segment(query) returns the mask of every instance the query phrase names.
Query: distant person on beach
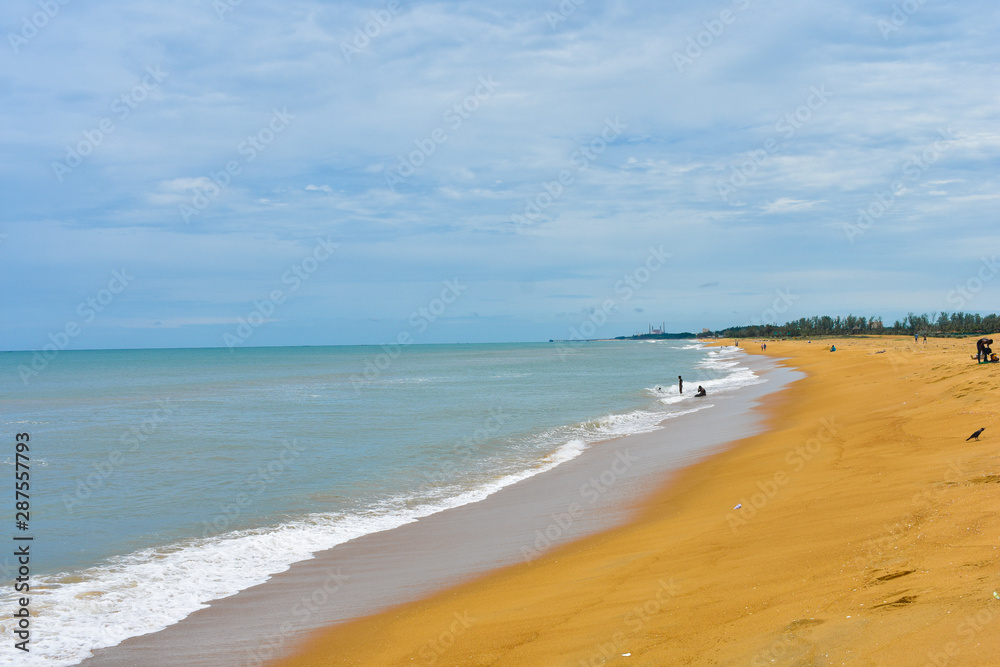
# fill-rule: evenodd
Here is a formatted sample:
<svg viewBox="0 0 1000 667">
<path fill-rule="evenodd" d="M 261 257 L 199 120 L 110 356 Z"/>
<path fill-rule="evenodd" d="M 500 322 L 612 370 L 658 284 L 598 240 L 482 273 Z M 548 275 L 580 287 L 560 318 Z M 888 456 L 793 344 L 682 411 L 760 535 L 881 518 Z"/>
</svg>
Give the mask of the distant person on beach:
<svg viewBox="0 0 1000 667">
<path fill-rule="evenodd" d="M 927 336 L 925 332 L 923 335 L 923 343 L 926 344 L 927 340 Z"/>
<path fill-rule="evenodd" d="M 830 351 L 832 352 L 836 351 L 836 349 L 835 345 L 831 345 Z"/>
<path fill-rule="evenodd" d="M 920 334 L 916 333 L 914 335 L 915 340 L 915 344 L 919 343 L 919 335 Z"/>
<path fill-rule="evenodd" d="M 699 385 L 695 395 L 697 397 L 703 397 L 707 395 L 706 391 L 703 387 Z"/>
<path fill-rule="evenodd" d="M 679 392 L 681 395 L 683 392 L 683 381 L 681 376 L 679 374 L 678 378 L 678 382 Z"/>
<path fill-rule="evenodd" d="M 992 352 L 990 345 L 993 344 L 993 340 L 984 337 L 977 341 L 977 355 L 976 357 L 978 362 L 985 362 L 989 361 L 989 356 Z"/>
</svg>

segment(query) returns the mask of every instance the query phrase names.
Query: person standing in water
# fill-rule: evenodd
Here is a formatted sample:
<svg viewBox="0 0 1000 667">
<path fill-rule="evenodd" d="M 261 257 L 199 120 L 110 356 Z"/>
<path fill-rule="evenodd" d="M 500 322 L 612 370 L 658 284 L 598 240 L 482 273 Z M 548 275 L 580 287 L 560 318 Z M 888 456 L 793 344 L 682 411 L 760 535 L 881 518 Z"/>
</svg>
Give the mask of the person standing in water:
<svg viewBox="0 0 1000 667">
<path fill-rule="evenodd" d="M 678 375 L 678 381 L 679 393 L 682 394 L 683 392 L 683 381 L 682 376 Z"/>
</svg>

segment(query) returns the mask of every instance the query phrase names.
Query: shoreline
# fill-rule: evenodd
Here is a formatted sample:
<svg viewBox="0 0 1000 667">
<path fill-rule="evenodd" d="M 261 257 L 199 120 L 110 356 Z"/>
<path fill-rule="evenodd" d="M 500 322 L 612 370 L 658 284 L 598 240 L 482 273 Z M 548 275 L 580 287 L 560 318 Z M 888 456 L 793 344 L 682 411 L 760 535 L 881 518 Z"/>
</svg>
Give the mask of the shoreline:
<svg viewBox="0 0 1000 667">
<path fill-rule="evenodd" d="M 794 375 L 772 363 L 741 355 L 740 366 L 750 366 L 768 381 L 714 397 L 714 407 L 668 419 L 659 430 L 594 443 L 579 457 L 501 490 L 482 501 L 452 508 L 387 531 L 366 535 L 302 561 L 260 585 L 222 599 L 159 632 L 128 639 L 117 646 L 94 651 L 94 656 L 79 663 L 88 666 L 142 664 L 250 665 L 283 655 L 299 645 L 310 631 L 417 600 L 502 567 L 520 563 L 567 542 L 626 522 L 636 512 L 637 501 L 660 485 L 663 476 L 707 455 L 745 432 L 761 428 L 755 400 L 774 391 Z M 597 479 L 611 484 L 595 483 L 583 497 L 580 483 Z M 670 447 L 663 447 L 664 437 L 674 438 Z"/>
<path fill-rule="evenodd" d="M 378 664 L 547 664 L 592 665 L 630 661 L 634 664 L 991 664 L 1000 645 L 1000 578 L 995 574 L 1000 519 L 992 509 L 1000 495 L 1000 463 L 987 435 L 1000 436 L 1000 421 L 989 400 L 1000 385 L 1000 370 L 971 366 L 965 341 L 939 340 L 916 346 L 906 337 L 834 339 L 838 349 L 796 341 L 770 343 L 763 354 L 807 373 L 792 389 L 768 396 L 762 408 L 767 428 L 671 476 L 628 523 L 557 548 L 534 561 L 496 571 L 421 600 L 317 632 L 299 653 L 275 665 Z M 981 441 L 965 439 L 981 426 L 987 429 Z"/>
</svg>

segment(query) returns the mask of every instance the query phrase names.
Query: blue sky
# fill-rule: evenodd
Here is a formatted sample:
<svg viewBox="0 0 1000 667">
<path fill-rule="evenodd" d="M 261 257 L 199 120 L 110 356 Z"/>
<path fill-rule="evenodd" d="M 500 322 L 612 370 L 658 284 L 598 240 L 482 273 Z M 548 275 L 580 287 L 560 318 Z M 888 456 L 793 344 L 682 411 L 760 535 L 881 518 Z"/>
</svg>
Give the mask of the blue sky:
<svg viewBox="0 0 1000 667">
<path fill-rule="evenodd" d="M 0 350 L 382 343 L 405 337 L 420 343 L 548 340 L 583 331 L 597 337 L 629 334 L 664 321 L 671 332 L 821 314 L 902 316 L 907 312 L 995 312 L 1000 281 L 996 274 L 1000 88 L 1000 8 L 993 2 L 766 2 L 762 0 L 674 3 L 585 0 L 478 2 L 199 0 L 86 3 L 79 0 L 8 0 L 2 10 L 0 275 L 5 286 Z"/>
</svg>

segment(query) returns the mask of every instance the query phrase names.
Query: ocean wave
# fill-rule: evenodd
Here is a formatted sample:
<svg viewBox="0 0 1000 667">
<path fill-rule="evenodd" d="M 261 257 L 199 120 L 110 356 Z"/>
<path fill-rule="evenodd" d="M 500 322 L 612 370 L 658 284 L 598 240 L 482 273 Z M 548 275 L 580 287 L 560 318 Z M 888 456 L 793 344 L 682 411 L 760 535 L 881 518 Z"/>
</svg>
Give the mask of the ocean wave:
<svg viewBox="0 0 1000 667">
<path fill-rule="evenodd" d="M 31 653 L 19 658 L 18 664 L 55 666 L 74 665 L 91 656 L 94 650 L 114 646 L 129 638 L 162 630 L 218 599 L 225 598 L 258 584 L 319 552 L 364 535 L 389 530 L 445 510 L 481 501 L 506 487 L 552 469 L 579 456 L 588 446 L 586 441 L 575 437 L 539 459 L 534 465 L 439 500 L 412 505 L 413 496 L 390 497 L 372 506 L 369 511 L 355 514 L 315 514 L 282 525 L 229 533 L 225 535 L 141 550 L 79 572 L 33 578 L 32 613 L 48 620 L 34 629 Z M 17 595 L 7 591 L 0 595 L 2 608 L 14 608 Z M 0 633 L 13 634 L 13 622 L 0 622 Z"/>
<path fill-rule="evenodd" d="M 47 459 L 37 458 L 31 459 L 31 464 L 37 466 L 45 466 L 49 465 Z M 1 464 L 6 465 L 15 466 L 16 462 L 15 457 L 5 457 L 0 463 Z"/>
</svg>

